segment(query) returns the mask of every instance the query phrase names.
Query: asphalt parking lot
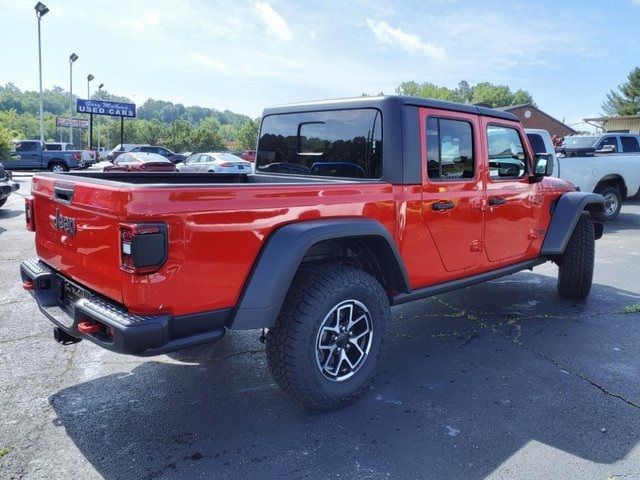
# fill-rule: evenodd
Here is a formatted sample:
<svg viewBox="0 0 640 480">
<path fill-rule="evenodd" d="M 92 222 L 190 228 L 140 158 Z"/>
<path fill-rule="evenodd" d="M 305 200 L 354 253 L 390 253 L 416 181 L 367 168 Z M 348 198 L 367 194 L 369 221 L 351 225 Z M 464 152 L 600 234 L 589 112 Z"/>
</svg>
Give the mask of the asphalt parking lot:
<svg viewBox="0 0 640 480">
<path fill-rule="evenodd" d="M 29 175 L 15 176 L 21 187 L 0 212 L 0 420 L 0 477 L 37 479 L 272 478 L 318 479 L 537 478 L 640 479 L 640 310 L 633 306 L 640 303 L 640 200 L 626 203 L 618 220 L 605 226 L 605 237 L 597 242 L 596 271 L 592 295 L 583 303 L 560 299 L 555 291 L 556 267 L 551 264 L 464 290 L 395 308 L 392 332 L 383 368 L 370 392 L 358 403 L 337 413 L 309 413 L 288 398 L 273 384 L 257 332 L 231 333 L 216 345 L 148 359 L 111 354 L 85 341 L 65 348 L 54 342 L 50 323 L 42 316 L 29 295 L 22 290 L 18 269 L 20 260 L 35 256 L 31 233 L 24 230 L 23 197 L 30 189 Z"/>
</svg>

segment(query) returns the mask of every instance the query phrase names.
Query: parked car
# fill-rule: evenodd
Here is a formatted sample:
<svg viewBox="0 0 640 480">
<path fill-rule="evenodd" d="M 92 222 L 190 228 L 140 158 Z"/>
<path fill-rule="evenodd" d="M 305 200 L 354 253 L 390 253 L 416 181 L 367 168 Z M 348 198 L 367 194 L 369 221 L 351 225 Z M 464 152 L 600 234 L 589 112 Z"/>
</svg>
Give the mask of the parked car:
<svg viewBox="0 0 640 480">
<path fill-rule="evenodd" d="M 13 142 L 13 147 L 9 158 L 4 160 L 0 160 L 5 170 L 23 170 L 46 169 L 56 172 L 63 172 L 73 169 L 80 168 L 81 162 L 81 151 L 49 151 L 43 148 L 46 145 L 37 140 L 20 140 Z"/>
<path fill-rule="evenodd" d="M 640 194 L 640 139 L 639 135 L 625 134 L 583 135 L 566 137 L 565 143 L 557 156 L 548 131 L 528 129 L 527 134 L 536 153 L 547 153 L 554 157 L 554 176 L 570 182 L 583 191 L 601 194 L 604 198 L 604 211 L 592 212 L 592 216 L 598 221 L 613 221 L 619 214 L 623 201 Z"/>
<path fill-rule="evenodd" d="M 243 159 L 252 163 L 255 163 L 256 159 L 256 151 L 254 150 L 245 150 L 238 155 L 238 156 Z"/>
<path fill-rule="evenodd" d="M 366 393 L 380 362 L 391 319 L 391 307 L 554 262 L 559 266 L 557 290 L 562 297 L 584 300 L 592 286 L 596 239 L 601 237 L 604 225 L 593 221 L 586 212 L 603 208 L 602 195 L 577 191 L 569 182 L 548 178 L 552 164 L 549 155 L 534 156 L 518 118 L 509 113 L 471 105 L 392 95 L 296 104 L 265 109 L 262 116 L 255 175 L 208 175 L 204 175 L 83 173 L 74 175 L 36 174 L 33 179 L 33 198 L 26 198 L 27 228 L 35 233 L 36 258 L 21 262 L 23 287 L 33 295 L 43 314 L 53 323 L 56 340 L 65 344 L 85 339 L 113 352 L 149 356 L 221 340 L 227 330 L 261 329 L 266 341 L 266 357 L 274 379 L 287 393 L 311 409 L 332 410 L 347 405 Z M 490 171 L 487 151 L 499 152 L 487 130 L 501 129 L 513 139 L 513 150 L 526 167 L 516 175 Z M 357 165 L 367 177 L 351 179 L 347 168 L 311 170 L 321 162 Z M 444 165 L 440 157 L 442 143 L 459 144 L 460 154 Z M 500 294 L 501 302 L 523 302 L 524 289 L 513 298 L 511 287 Z M 291 165 L 300 165 L 303 175 L 289 173 Z"/>
<path fill-rule="evenodd" d="M 252 173 L 252 165 L 251 163 L 236 156 L 225 152 L 208 152 L 206 153 L 196 153 L 187 158 L 182 164 L 178 165 L 178 171 L 183 172 L 204 172 L 227 173 L 231 173 L 235 174 L 240 173 Z"/>
<path fill-rule="evenodd" d="M 107 156 L 107 160 L 113 163 L 116 158 L 123 153 L 128 152 L 137 147 L 145 145 L 143 144 L 119 144 L 109 152 Z"/>
<path fill-rule="evenodd" d="M 134 152 L 141 152 L 152 153 L 160 155 L 166 158 L 175 164 L 183 162 L 187 157 L 181 154 L 175 153 L 169 150 L 164 147 L 144 145 L 146 146 L 137 146 L 129 151 Z"/>
<path fill-rule="evenodd" d="M 6 202 L 11 194 L 19 189 L 19 184 L 12 180 L 11 172 L 5 171 L 2 165 L 0 163 L 0 207 L 2 207 Z"/>
<path fill-rule="evenodd" d="M 176 165 L 161 155 L 151 153 L 139 152 L 129 152 L 118 156 L 112 165 L 108 165 L 104 167 L 103 171 L 107 172 L 114 171 L 141 172 L 171 172 L 176 170 Z"/>
<path fill-rule="evenodd" d="M 109 152 L 105 147 L 98 147 L 96 151 L 98 157 L 98 161 L 103 161 L 107 160 L 107 159 Z"/>
</svg>

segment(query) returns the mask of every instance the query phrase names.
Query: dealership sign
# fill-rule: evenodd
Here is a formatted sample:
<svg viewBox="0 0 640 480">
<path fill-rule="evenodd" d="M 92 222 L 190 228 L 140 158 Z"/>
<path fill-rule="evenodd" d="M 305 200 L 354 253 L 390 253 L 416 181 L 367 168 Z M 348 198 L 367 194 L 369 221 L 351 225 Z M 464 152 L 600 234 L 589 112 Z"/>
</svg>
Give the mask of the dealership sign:
<svg viewBox="0 0 640 480">
<path fill-rule="evenodd" d="M 96 100 L 91 100 L 81 99 L 77 98 L 77 112 L 80 113 L 125 117 L 136 117 L 136 104 Z"/>
<path fill-rule="evenodd" d="M 77 119 L 70 120 L 69 118 L 60 116 L 56 116 L 56 127 L 69 127 L 71 123 L 74 128 L 83 128 L 85 129 L 89 127 L 89 120 Z"/>
</svg>

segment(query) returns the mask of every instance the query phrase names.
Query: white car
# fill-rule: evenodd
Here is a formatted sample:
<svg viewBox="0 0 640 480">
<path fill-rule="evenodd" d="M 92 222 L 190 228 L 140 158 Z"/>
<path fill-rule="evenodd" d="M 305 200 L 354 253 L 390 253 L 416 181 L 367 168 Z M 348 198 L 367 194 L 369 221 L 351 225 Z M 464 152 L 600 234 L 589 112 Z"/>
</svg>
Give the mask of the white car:
<svg viewBox="0 0 640 480">
<path fill-rule="evenodd" d="M 576 149 L 585 148 L 580 156 L 570 156 L 556 155 L 549 133 L 545 130 L 531 129 L 525 129 L 534 153 L 545 153 L 553 155 L 554 159 L 553 176 L 570 182 L 584 192 L 590 192 L 602 194 L 605 199 L 605 207 L 604 212 L 596 212 L 592 214 L 598 221 L 613 221 L 619 214 L 623 200 L 630 198 L 640 193 L 640 153 L 635 149 L 640 149 L 637 139 L 632 150 L 625 150 L 625 143 L 616 137 L 624 136 L 628 144 L 634 135 L 616 134 L 609 134 L 585 136 L 574 136 L 565 138 L 565 146 L 575 147 Z M 617 144 L 617 149 L 606 148 L 606 145 Z M 582 148 L 582 144 L 590 146 Z"/>
<path fill-rule="evenodd" d="M 208 152 L 192 154 L 184 162 L 178 165 L 178 171 L 191 173 L 200 172 L 205 172 L 243 174 L 252 173 L 252 163 L 244 160 L 234 155 L 223 152 Z"/>
</svg>

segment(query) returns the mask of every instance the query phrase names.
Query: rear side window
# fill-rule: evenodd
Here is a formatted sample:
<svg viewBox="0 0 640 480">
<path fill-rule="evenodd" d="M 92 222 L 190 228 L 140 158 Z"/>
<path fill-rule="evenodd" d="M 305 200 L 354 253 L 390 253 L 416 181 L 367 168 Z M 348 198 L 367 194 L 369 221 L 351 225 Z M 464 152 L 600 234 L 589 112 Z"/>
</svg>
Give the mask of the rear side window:
<svg viewBox="0 0 640 480">
<path fill-rule="evenodd" d="M 471 124 L 464 121 L 431 117 L 427 118 L 427 169 L 429 180 L 449 180 L 470 179 L 474 177 L 473 137 Z"/>
<path fill-rule="evenodd" d="M 502 179 L 522 177 L 526 172 L 526 157 L 521 139 L 517 130 L 512 128 L 500 126 L 490 125 L 487 129 L 487 138 L 489 154 L 489 168 L 491 178 Z"/>
<path fill-rule="evenodd" d="M 622 149 L 623 152 L 638 152 L 640 151 L 640 147 L 637 139 L 633 137 L 623 137 L 625 136 L 621 137 Z"/>
<path fill-rule="evenodd" d="M 353 110 L 323 111 L 288 114 L 269 115 L 263 119 L 258 146 L 256 162 L 258 172 L 265 172 L 349 178 L 378 179 L 382 178 L 382 117 L 377 109 L 355 109 Z"/>
<path fill-rule="evenodd" d="M 531 133 L 527 133 L 528 140 L 533 150 L 534 154 L 539 154 L 552 153 L 550 152 L 546 152 L 546 148 L 542 136 L 538 134 Z"/>
</svg>

